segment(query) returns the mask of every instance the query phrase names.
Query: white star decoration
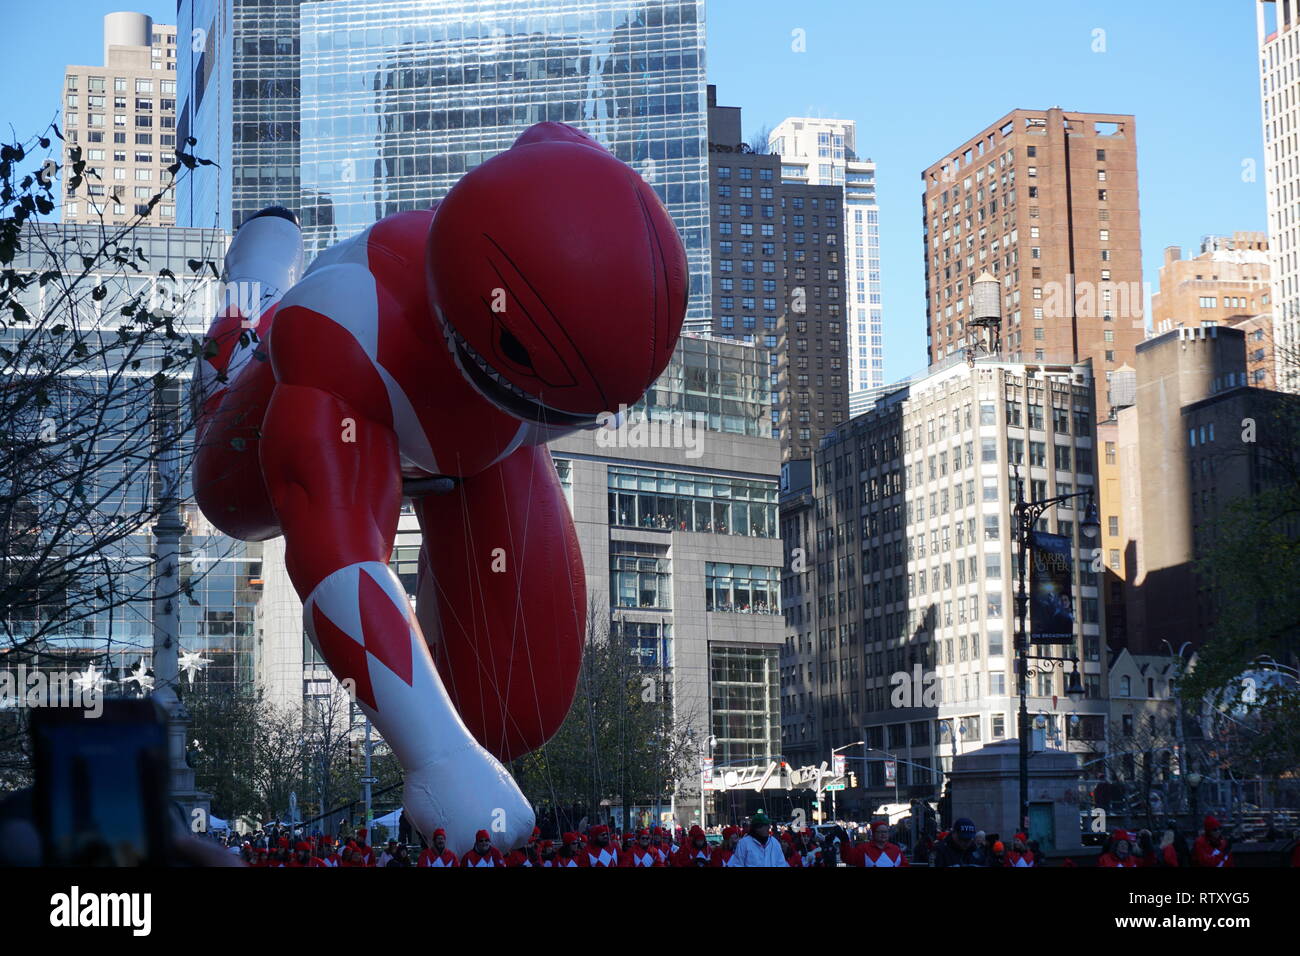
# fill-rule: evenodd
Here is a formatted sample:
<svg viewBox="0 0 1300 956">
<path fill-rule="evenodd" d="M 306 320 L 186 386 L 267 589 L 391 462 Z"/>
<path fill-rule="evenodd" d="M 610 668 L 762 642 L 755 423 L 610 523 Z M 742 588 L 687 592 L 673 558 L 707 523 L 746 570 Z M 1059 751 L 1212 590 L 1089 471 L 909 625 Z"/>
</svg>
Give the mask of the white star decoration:
<svg viewBox="0 0 1300 956">
<path fill-rule="evenodd" d="M 197 652 L 186 652 L 181 654 L 178 659 L 178 670 L 185 672 L 191 686 L 193 685 L 195 674 L 213 661 L 204 658 Z"/>
<path fill-rule="evenodd" d="M 146 667 L 145 660 L 141 658 L 135 669 L 124 679 L 123 683 L 131 681 L 136 681 L 141 691 L 153 690 L 154 684 L 154 678 L 145 674 Z"/>
<path fill-rule="evenodd" d="M 86 691 L 97 693 L 101 692 L 106 685 L 117 682 L 107 678 L 103 672 L 98 671 L 95 665 L 92 661 L 85 671 L 78 674 L 73 681 L 74 686 Z"/>
</svg>

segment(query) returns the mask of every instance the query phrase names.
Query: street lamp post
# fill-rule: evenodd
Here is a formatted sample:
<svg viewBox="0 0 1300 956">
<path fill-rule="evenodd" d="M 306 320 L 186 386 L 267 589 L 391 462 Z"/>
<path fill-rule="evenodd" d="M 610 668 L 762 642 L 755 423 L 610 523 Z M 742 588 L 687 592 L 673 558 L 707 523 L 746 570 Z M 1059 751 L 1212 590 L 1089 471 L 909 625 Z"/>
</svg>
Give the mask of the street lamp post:
<svg viewBox="0 0 1300 956">
<path fill-rule="evenodd" d="M 1018 546 L 1016 610 L 1016 674 L 1019 703 L 1018 725 L 1019 747 L 1019 794 L 1021 831 L 1028 833 L 1029 821 L 1029 751 L 1028 674 L 1030 661 L 1070 662 L 1073 666 L 1066 693 L 1073 699 L 1083 696 L 1083 689 L 1079 679 L 1079 658 L 1040 654 L 1030 655 L 1026 619 L 1028 600 L 1026 589 L 1026 570 L 1029 558 L 1029 541 L 1035 525 L 1043 514 L 1055 505 L 1075 498 L 1088 497 L 1089 503 L 1079 530 L 1088 538 L 1095 538 L 1101 530 L 1093 490 L 1055 496 L 1040 500 L 1026 501 L 1018 465 L 1014 473 L 1016 484 L 1016 501 L 1012 515 Z"/>
<path fill-rule="evenodd" d="M 700 825 L 702 829 L 707 827 L 705 781 L 706 769 L 712 769 L 708 764 L 708 760 L 716 747 L 716 736 L 711 734 L 705 738 L 705 747 L 707 747 L 707 755 L 703 746 L 701 749 L 700 792 Z"/>
<path fill-rule="evenodd" d="M 865 745 L 866 741 L 859 741 L 833 748 L 831 752 L 832 760 L 832 773 L 834 769 L 834 757 L 838 752 L 852 747 Z M 833 822 L 836 818 L 836 799 L 837 791 L 832 790 L 831 805 L 831 818 Z"/>
</svg>

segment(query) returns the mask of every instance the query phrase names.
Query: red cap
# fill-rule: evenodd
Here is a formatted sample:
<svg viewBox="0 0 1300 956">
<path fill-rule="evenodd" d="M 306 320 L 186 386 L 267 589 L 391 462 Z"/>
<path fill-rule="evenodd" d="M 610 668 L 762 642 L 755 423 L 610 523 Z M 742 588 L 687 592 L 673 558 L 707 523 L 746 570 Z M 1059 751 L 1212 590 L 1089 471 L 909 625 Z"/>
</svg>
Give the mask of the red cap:
<svg viewBox="0 0 1300 956">
<path fill-rule="evenodd" d="M 692 840 L 702 840 L 706 839 L 704 831 L 699 825 L 691 825 L 689 832 L 689 838 Z"/>
<path fill-rule="evenodd" d="M 992 849 L 994 853 L 1000 853 L 1005 851 L 1005 845 L 1000 841 L 996 841 L 993 845 Z"/>
<path fill-rule="evenodd" d="M 359 828 L 357 831 L 357 836 L 363 840 L 367 837 L 368 833 L 368 828 Z"/>
<path fill-rule="evenodd" d="M 1027 843 L 1027 834 L 1021 832 L 1016 833 L 1014 838 L 1019 841 Z"/>
<path fill-rule="evenodd" d="M 309 842 L 303 841 L 299 841 L 295 847 L 296 850 L 302 852 L 310 852 L 312 848 Z"/>
<path fill-rule="evenodd" d="M 446 836 L 446 832 L 444 828 L 438 828 L 433 831 L 432 837 L 436 838 L 441 835 L 445 840 Z"/>
<path fill-rule="evenodd" d="M 603 824 L 599 824 L 590 828 L 589 833 L 592 838 L 609 833 L 609 827 Z"/>
<path fill-rule="evenodd" d="M 871 829 L 873 832 L 881 828 L 888 829 L 890 825 L 886 820 L 879 820 L 871 823 Z"/>
<path fill-rule="evenodd" d="M 1204 824 L 1204 830 L 1208 832 L 1217 829 L 1221 829 L 1221 823 L 1212 815 L 1206 815 L 1203 822 Z"/>
<path fill-rule="evenodd" d="M 723 828 L 722 835 L 726 837 L 739 834 L 740 830 L 734 826 L 727 826 Z"/>
<path fill-rule="evenodd" d="M 487 829 L 479 829 L 475 835 L 475 841 L 490 841 L 490 835 Z"/>
<path fill-rule="evenodd" d="M 578 834 L 570 831 L 563 834 L 563 843 L 567 844 L 580 842 Z"/>
</svg>

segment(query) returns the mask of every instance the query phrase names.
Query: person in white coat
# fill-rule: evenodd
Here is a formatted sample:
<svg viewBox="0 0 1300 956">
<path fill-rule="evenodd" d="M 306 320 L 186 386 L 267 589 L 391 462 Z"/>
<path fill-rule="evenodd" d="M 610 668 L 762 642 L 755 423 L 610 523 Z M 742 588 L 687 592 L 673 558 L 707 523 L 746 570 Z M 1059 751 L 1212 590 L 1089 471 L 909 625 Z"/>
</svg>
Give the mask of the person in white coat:
<svg viewBox="0 0 1300 956">
<path fill-rule="evenodd" d="M 741 838 L 736 846 L 735 851 L 726 865 L 730 867 L 788 867 L 780 841 L 770 835 L 770 821 L 764 812 L 760 810 L 754 814 L 751 820 L 748 834 Z"/>
</svg>

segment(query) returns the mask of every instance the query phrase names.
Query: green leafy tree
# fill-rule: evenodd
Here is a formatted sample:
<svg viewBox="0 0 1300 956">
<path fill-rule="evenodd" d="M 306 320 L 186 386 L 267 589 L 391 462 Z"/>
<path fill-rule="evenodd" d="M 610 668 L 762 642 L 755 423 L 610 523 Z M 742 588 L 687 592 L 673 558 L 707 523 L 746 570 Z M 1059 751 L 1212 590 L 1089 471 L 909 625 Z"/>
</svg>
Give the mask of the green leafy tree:
<svg viewBox="0 0 1300 956">
<path fill-rule="evenodd" d="M 607 615 L 593 606 L 576 696 L 567 718 L 550 741 L 541 748 L 512 762 L 510 769 L 535 807 L 584 805 L 594 812 L 603 800 L 624 799 L 624 806 L 652 803 L 667 798 L 679 776 L 695 772 L 696 751 L 689 734 L 692 715 L 679 712 L 671 697 L 671 672 L 641 666 L 624 640 L 610 632 Z"/>
</svg>

